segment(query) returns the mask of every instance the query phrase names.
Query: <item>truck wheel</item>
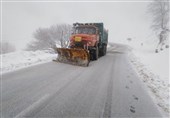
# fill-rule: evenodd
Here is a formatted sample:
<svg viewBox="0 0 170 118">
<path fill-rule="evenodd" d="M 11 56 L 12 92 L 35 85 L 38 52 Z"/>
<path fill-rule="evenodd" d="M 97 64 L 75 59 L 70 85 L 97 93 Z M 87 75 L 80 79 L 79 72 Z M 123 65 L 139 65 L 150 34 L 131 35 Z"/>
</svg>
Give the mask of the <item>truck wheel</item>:
<svg viewBox="0 0 170 118">
<path fill-rule="evenodd" d="M 98 46 L 96 46 L 96 50 L 94 50 L 94 56 L 93 54 L 94 60 L 96 60 L 98 59 L 98 54 L 99 50 L 98 52 Z"/>
<path fill-rule="evenodd" d="M 107 49 L 107 45 L 104 45 L 104 55 L 106 55 Z"/>
<path fill-rule="evenodd" d="M 101 49 L 100 50 L 100 56 L 104 56 L 106 53 L 106 45 L 103 45 Z"/>
</svg>

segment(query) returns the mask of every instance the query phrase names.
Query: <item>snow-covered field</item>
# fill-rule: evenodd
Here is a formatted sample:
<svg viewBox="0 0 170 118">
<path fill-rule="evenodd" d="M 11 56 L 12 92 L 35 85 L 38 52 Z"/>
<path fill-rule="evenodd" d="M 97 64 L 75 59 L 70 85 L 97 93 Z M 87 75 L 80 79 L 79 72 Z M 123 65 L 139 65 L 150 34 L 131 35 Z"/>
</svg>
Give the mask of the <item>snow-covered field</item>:
<svg viewBox="0 0 170 118">
<path fill-rule="evenodd" d="M 163 49 L 165 50 L 158 52 L 160 53 L 155 53 L 155 47 L 156 46 L 147 44 L 141 45 L 139 45 L 131 43 L 130 45 L 133 49 L 131 54 L 129 55 L 132 63 L 134 66 L 139 76 L 144 83 L 147 87 L 149 91 L 148 91 L 151 96 L 164 116 L 169 116 L 170 111 L 169 100 L 170 91 L 169 76 L 169 49 Z"/>
<path fill-rule="evenodd" d="M 51 61 L 57 57 L 57 53 L 56 55 L 52 50 L 44 50 L 42 51 L 38 50 L 36 51 L 21 51 L 9 53 L 0 55 L 1 57 L 1 65 L 0 70 L 1 68 L 1 74 L 5 73 L 19 69 L 34 65 L 42 63 L 45 63 Z"/>
</svg>

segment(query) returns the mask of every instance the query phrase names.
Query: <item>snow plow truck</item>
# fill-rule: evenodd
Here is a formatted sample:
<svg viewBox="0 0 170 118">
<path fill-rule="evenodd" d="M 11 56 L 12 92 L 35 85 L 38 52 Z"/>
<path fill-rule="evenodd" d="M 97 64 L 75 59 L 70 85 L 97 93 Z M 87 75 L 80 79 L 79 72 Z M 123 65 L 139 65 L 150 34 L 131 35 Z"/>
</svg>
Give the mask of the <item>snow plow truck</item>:
<svg viewBox="0 0 170 118">
<path fill-rule="evenodd" d="M 75 65 L 84 66 L 88 66 L 91 59 L 92 60 L 96 60 L 100 57 L 106 55 L 108 39 L 108 30 L 105 29 L 103 23 L 74 23 L 73 25 L 73 29 L 72 36 L 71 34 L 69 41 L 70 39 L 69 47 L 67 48 L 55 48 L 58 54 L 57 60 L 56 61 L 58 62 L 67 63 Z"/>
</svg>

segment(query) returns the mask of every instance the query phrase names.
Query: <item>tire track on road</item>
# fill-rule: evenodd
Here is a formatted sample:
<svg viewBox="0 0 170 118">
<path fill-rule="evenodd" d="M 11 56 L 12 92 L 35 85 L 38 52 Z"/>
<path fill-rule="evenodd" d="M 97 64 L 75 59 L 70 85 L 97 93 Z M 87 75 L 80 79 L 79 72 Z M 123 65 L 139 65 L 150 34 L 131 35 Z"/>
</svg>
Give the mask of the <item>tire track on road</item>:
<svg viewBox="0 0 170 118">
<path fill-rule="evenodd" d="M 111 113 L 112 107 L 111 109 L 112 104 L 112 100 L 113 86 L 113 75 L 112 71 L 110 71 L 111 73 L 110 72 L 111 77 L 108 83 L 107 93 L 106 98 L 106 100 L 104 108 L 103 117 L 106 118 L 111 118 Z M 110 70 L 114 70 L 113 66 L 114 67 L 115 60 L 113 64 L 112 62 L 112 68 L 111 66 L 112 69 Z"/>
</svg>

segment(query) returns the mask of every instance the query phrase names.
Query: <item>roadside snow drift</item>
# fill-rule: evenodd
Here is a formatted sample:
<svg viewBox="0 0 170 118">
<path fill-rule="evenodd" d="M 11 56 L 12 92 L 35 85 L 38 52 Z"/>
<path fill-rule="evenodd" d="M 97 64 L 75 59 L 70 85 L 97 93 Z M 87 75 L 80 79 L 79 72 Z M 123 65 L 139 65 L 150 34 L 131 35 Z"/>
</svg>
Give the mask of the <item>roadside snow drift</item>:
<svg viewBox="0 0 170 118">
<path fill-rule="evenodd" d="M 136 70 L 139 76 L 144 83 L 147 87 L 151 96 L 164 116 L 166 117 L 169 116 L 170 111 L 169 96 L 170 92 L 169 75 L 169 49 L 164 48 L 164 50 L 159 52 L 160 53 L 155 53 L 155 49 L 154 45 L 146 45 L 148 44 L 143 45 L 131 44 L 131 47 L 133 47 L 133 49 L 131 53 L 129 54 L 129 58 L 131 62 Z"/>
<path fill-rule="evenodd" d="M 7 72 L 14 71 L 14 70 L 23 68 L 37 64 L 43 63 L 51 61 L 57 57 L 57 53 L 56 55 L 52 50 L 39 50 L 35 51 L 21 51 L 9 53 L 0 55 L 1 57 L 1 72 L 2 74 Z"/>
</svg>

